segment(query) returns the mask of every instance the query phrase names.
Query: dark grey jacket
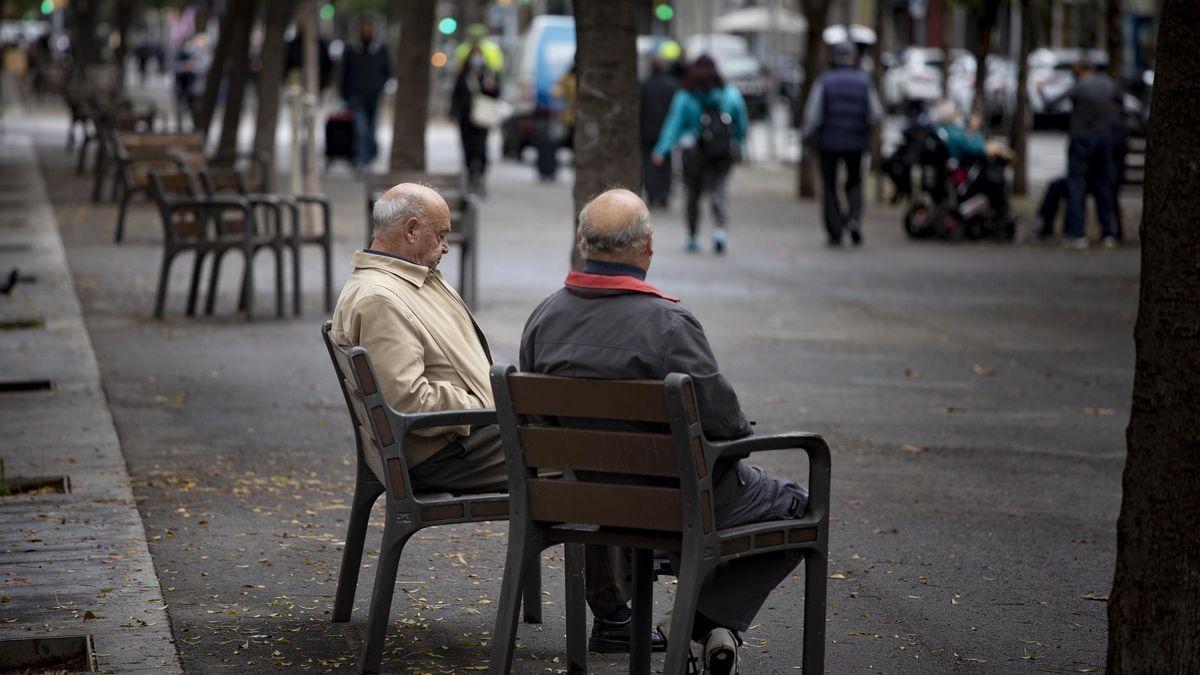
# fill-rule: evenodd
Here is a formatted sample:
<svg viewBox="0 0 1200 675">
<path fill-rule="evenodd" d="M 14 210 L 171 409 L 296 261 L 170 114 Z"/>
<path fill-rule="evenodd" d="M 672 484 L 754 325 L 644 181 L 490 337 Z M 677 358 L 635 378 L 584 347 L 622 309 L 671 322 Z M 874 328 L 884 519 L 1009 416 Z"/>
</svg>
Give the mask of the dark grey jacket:
<svg viewBox="0 0 1200 675">
<path fill-rule="evenodd" d="M 735 438 L 751 433 L 751 427 L 743 414 L 736 394 L 719 369 L 702 327 L 695 317 L 678 303 L 650 293 L 625 290 L 605 290 L 568 286 L 549 296 L 533 311 L 525 326 L 520 347 L 520 370 L 560 376 L 605 379 L 662 379 L 672 371 L 692 376 L 706 436 L 711 439 Z"/>
</svg>

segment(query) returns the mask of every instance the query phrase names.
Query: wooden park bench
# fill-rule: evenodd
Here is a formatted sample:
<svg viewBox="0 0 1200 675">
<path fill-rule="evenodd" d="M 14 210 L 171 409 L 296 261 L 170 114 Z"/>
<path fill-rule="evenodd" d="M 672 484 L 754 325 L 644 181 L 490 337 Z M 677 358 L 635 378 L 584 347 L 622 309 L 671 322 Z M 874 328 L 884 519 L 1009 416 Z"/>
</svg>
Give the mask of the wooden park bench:
<svg viewBox="0 0 1200 675">
<path fill-rule="evenodd" d="M 447 238 L 450 244 L 459 247 L 460 253 L 458 290 L 466 305 L 474 310 L 477 299 L 477 256 L 478 210 L 476 201 L 467 189 L 463 175 L 452 173 L 441 174 L 410 172 L 395 172 L 386 174 L 375 174 L 368 179 L 366 209 L 366 246 L 370 246 L 373 239 L 373 224 L 372 213 L 374 204 L 389 188 L 401 183 L 416 183 L 426 185 L 438 191 L 447 202 L 451 213 L 451 231 Z"/>
<path fill-rule="evenodd" d="M 119 243 L 123 238 L 125 220 L 129 202 L 135 194 L 148 194 L 149 184 L 148 176 L 151 169 L 164 173 L 174 173 L 177 169 L 177 153 L 203 152 L 204 139 L 198 133 L 146 133 L 114 132 L 111 137 L 111 146 L 116 164 L 115 170 L 120 199 L 114 240 Z"/>
<path fill-rule="evenodd" d="M 806 673 L 823 673 L 830 472 L 828 445 L 817 435 L 801 433 L 753 436 L 726 442 L 710 442 L 701 431 L 702 410 L 698 408 L 689 376 L 671 373 L 664 381 L 583 380 L 515 372 L 513 366 L 495 365 L 490 372 L 510 482 L 510 519 L 508 552 L 491 650 L 490 672 L 497 675 L 510 671 L 522 581 L 547 546 L 566 544 L 567 671 L 586 672 L 585 619 L 582 605 L 574 601 L 583 595 L 582 548 L 586 543 L 634 549 L 633 610 L 630 673 L 650 673 L 651 567 L 653 550 L 680 553 L 681 565 L 670 628 L 664 674 L 683 675 L 688 660 L 693 620 L 703 582 L 722 562 L 760 554 L 800 549 L 805 557 L 803 668 Z M 765 522 L 724 529 L 716 528 L 712 477 L 718 459 L 741 458 L 755 451 L 801 449 L 808 453 L 809 501 L 803 518 Z M 614 421 L 648 429 L 642 432 L 608 430 Z M 538 474 L 545 469 L 563 471 L 558 479 Z M 574 472 L 586 472 L 587 481 L 574 479 Z"/>
<path fill-rule="evenodd" d="M 406 542 L 416 532 L 432 526 L 508 519 L 508 495 L 503 493 L 456 496 L 448 494 L 414 494 L 404 447 L 407 434 L 422 428 L 495 424 L 495 410 L 485 409 L 401 415 L 385 401 L 366 349 L 336 345 L 330 335 L 332 324 L 326 320 L 321 331 L 345 399 L 356 444 L 357 469 L 355 486 L 332 617 L 333 623 L 350 621 L 370 512 L 379 495 L 385 495 L 386 519 L 368 615 L 367 635 L 359 670 L 370 673 L 379 672 L 399 563 Z M 542 623 L 540 566 L 533 564 L 526 567 L 524 618 L 527 623 Z"/>
</svg>

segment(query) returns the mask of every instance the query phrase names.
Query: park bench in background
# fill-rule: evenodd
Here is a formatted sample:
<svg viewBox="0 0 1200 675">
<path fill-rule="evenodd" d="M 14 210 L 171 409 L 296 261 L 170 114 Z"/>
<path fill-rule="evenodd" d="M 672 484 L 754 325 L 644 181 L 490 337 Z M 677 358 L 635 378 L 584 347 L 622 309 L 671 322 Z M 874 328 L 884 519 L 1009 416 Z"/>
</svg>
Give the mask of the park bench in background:
<svg viewBox="0 0 1200 675">
<path fill-rule="evenodd" d="M 384 399 L 367 353 L 363 348 L 334 345 L 330 333 L 332 323 L 326 320 L 321 331 L 348 408 L 356 444 L 356 482 L 332 618 L 332 622 L 349 622 L 357 585 L 367 525 L 372 506 L 381 494 L 385 495 L 386 519 L 368 616 L 367 638 L 360 664 L 362 672 L 379 672 L 398 566 L 406 542 L 414 533 L 429 526 L 508 519 L 508 495 L 503 493 L 460 496 L 445 494 L 413 494 L 404 449 L 406 434 L 421 428 L 468 425 L 475 426 L 495 423 L 495 411 L 489 409 L 452 411 L 406 415 L 398 414 Z M 540 567 L 534 563 L 526 568 L 524 615 L 528 623 L 541 623 Z"/>
<path fill-rule="evenodd" d="M 122 241 L 126 214 L 129 202 L 136 193 L 146 194 L 149 187 L 148 174 L 152 169 L 163 173 L 176 171 L 177 162 L 176 153 L 202 152 L 204 141 L 201 135 L 194 133 L 139 133 L 117 132 L 112 135 L 112 147 L 120 196 L 120 203 L 116 224 L 115 239 L 118 243 Z"/>
<path fill-rule="evenodd" d="M 458 290 L 466 305 L 474 310 L 477 299 L 477 255 L 478 211 L 475 199 L 468 191 L 462 174 L 452 173 L 439 174 L 412 172 L 395 172 L 386 174 L 377 174 L 370 176 L 367 183 L 366 217 L 366 245 L 371 246 L 373 226 L 372 213 L 374 204 L 382 194 L 395 185 L 408 182 L 430 186 L 441 194 L 450 208 L 452 230 L 448 238 L 449 243 L 459 247 L 460 254 Z"/>
<path fill-rule="evenodd" d="M 270 245 L 275 236 L 258 233 L 254 225 L 254 213 L 248 201 L 238 196 L 200 196 L 192 177 L 185 173 L 170 172 L 161 174 L 150 168 L 147 172 L 148 191 L 159 210 L 164 233 L 163 244 L 164 248 L 154 312 L 155 318 L 163 318 L 171 265 L 178 254 L 190 251 L 195 255 L 188 295 L 187 314 L 194 315 L 203 259 L 210 253 L 215 253 L 214 274 L 224 253 L 230 250 L 240 250 L 245 260 L 240 302 L 248 317 L 252 316 L 253 302 L 253 256 L 255 249 Z M 282 280 L 282 266 L 277 261 L 277 313 L 283 313 Z M 213 296 L 210 292 L 207 302 L 207 312 L 212 312 Z"/>
<path fill-rule="evenodd" d="M 830 462 L 827 444 L 817 435 L 800 433 L 754 436 L 727 442 L 709 442 L 701 432 L 701 417 L 688 375 L 671 374 L 663 381 L 584 380 L 514 372 L 513 366 L 495 365 L 490 372 L 510 480 L 510 519 L 508 553 L 491 650 L 491 674 L 507 673 L 511 667 L 522 579 L 550 545 L 566 544 L 566 591 L 568 672 L 586 672 L 585 621 L 583 606 L 582 546 L 588 544 L 634 548 L 633 614 L 630 673 L 650 673 L 651 569 L 653 550 L 679 552 L 682 560 L 672 616 L 664 674 L 683 675 L 687 661 L 693 620 L 702 583 L 720 563 L 747 556 L 794 549 L 805 552 L 805 576 L 803 672 L 823 673 Z M 809 502 L 804 517 L 717 530 L 713 502 L 712 472 L 719 458 L 738 458 L 761 450 L 803 449 L 809 458 Z M 614 421 L 637 423 L 658 431 L 639 432 L 602 430 Z M 571 478 L 576 470 L 617 477 L 612 483 L 589 475 L 587 482 Z M 534 477 L 540 469 L 562 470 L 563 478 Z"/>
</svg>

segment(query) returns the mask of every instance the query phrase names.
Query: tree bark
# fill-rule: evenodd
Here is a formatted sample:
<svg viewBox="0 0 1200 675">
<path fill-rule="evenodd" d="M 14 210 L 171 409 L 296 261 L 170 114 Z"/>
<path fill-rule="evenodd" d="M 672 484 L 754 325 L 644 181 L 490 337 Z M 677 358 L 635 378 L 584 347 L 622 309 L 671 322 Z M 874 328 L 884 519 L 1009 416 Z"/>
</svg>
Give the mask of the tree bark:
<svg viewBox="0 0 1200 675">
<path fill-rule="evenodd" d="M 234 33 L 229 55 L 230 63 L 228 84 L 224 109 L 222 129 L 217 151 L 218 155 L 227 156 L 237 152 L 237 138 L 250 68 L 249 45 L 257 8 L 257 0 L 232 0 L 228 10 L 235 15 Z"/>
<path fill-rule="evenodd" d="M 641 180 L 641 156 L 639 142 L 640 94 L 637 72 L 635 1 L 631 0 L 576 0 L 574 4 L 577 39 L 576 62 L 577 89 L 574 146 L 576 170 L 574 196 L 575 215 L 592 198 L 607 188 L 619 186 L 638 192 Z M 575 217 L 572 221 L 571 254 L 572 266 L 579 270 L 582 264 L 574 243 Z"/>
<path fill-rule="evenodd" d="M 875 2 L 873 27 L 876 34 L 876 40 L 870 51 L 872 62 L 872 79 L 875 90 L 878 96 L 882 90 L 883 66 L 881 59 L 883 50 L 882 45 L 888 13 L 885 9 L 886 3 L 881 0 Z M 876 199 L 882 199 L 883 193 L 883 176 L 880 172 L 882 164 L 882 129 L 885 122 L 881 121 L 873 127 L 870 140 L 871 170 L 876 172 Z"/>
<path fill-rule="evenodd" d="M 1195 376 L 1200 369 L 1200 258 L 1200 229 L 1194 228 L 1195 214 L 1200 211 L 1200 170 L 1195 161 L 1200 146 L 1200 51 L 1195 48 L 1194 26 L 1200 25 L 1200 4 L 1192 0 L 1164 0 L 1159 28 L 1154 105 L 1148 127 L 1143 219 L 1140 227 L 1141 275 L 1138 315 L 1135 329 L 1136 367 L 1123 482 L 1123 499 L 1117 526 L 1117 560 L 1109 608 L 1107 673 L 1200 673 L 1200 530 L 1194 521 L 1200 510 L 1200 392 Z"/>
<path fill-rule="evenodd" d="M 96 37 L 96 22 L 100 0 L 72 0 L 71 7 L 72 25 L 72 66 L 77 77 L 85 75 L 88 66 L 100 63 L 100 52 Z"/>
<path fill-rule="evenodd" d="M 393 139 L 390 151 L 390 167 L 392 171 L 424 171 L 426 167 L 426 152 L 425 135 L 427 126 L 430 91 L 430 59 L 435 13 L 434 0 L 410 0 L 402 6 L 399 15 L 401 36 L 394 63 L 397 82 L 393 118 Z"/>
<path fill-rule="evenodd" d="M 829 7 L 831 0 L 802 0 L 802 10 L 807 23 L 805 46 L 804 80 L 801 90 L 799 109 L 802 116 L 807 103 L 809 93 L 813 84 L 822 71 L 823 62 L 822 35 L 826 27 Z M 807 139 L 802 139 L 801 158 L 797 170 L 797 196 L 803 198 L 815 196 L 815 150 L 811 148 Z"/>
<path fill-rule="evenodd" d="M 114 55 L 117 67 L 116 80 L 116 86 L 121 90 L 125 90 L 125 65 L 127 56 L 129 52 L 129 43 L 132 23 L 136 8 L 137 0 L 118 0 L 116 8 L 116 20 L 119 37 L 119 43 Z"/>
<path fill-rule="evenodd" d="M 1123 84 L 1125 77 L 1123 58 L 1123 37 L 1121 21 L 1122 17 L 1122 0 L 1106 0 L 1106 45 L 1109 73 L 1117 84 Z"/>
<path fill-rule="evenodd" d="M 972 101 L 972 111 L 980 113 L 982 120 L 985 110 L 984 105 L 987 75 L 987 57 L 990 52 L 993 32 L 998 18 L 1000 0 L 984 0 L 982 6 L 979 18 L 977 40 L 974 52 L 976 71 Z"/>
<path fill-rule="evenodd" d="M 234 22 L 236 18 L 235 3 L 246 0 L 234 0 L 226 8 L 220 19 L 218 29 L 219 33 L 217 43 L 213 51 L 213 55 L 206 78 L 205 87 L 198 102 L 194 122 L 195 128 L 207 138 L 207 133 L 214 114 L 218 95 L 235 31 Z"/>
<path fill-rule="evenodd" d="M 273 172 L 279 107 L 284 71 L 284 58 L 285 54 L 284 33 L 295 9 L 294 0 L 267 0 L 265 8 L 261 68 L 258 80 L 255 136 L 253 150 L 267 153 L 271 160 L 270 166 Z"/>
<path fill-rule="evenodd" d="M 1020 45 L 1015 100 L 1010 127 L 1010 144 L 1015 154 L 1012 191 L 1014 195 L 1023 195 L 1028 193 L 1028 141 L 1029 123 L 1027 87 L 1028 73 L 1028 57 L 1034 46 L 1038 25 L 1032 0 L 1020 0 L 1019 9 L 1021 13 L 1020 22 Z"/>
</svg>

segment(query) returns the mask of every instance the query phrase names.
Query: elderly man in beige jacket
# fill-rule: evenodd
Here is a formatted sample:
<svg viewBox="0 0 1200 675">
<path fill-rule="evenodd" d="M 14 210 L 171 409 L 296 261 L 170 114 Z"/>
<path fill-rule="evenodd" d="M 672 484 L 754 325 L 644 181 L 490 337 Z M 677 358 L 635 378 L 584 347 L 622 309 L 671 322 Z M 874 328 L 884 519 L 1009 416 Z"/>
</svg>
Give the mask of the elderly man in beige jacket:
<svg viewBox="0 0 1200 675">
<path fill-rule="evenodd" d="M 490 357 L 486 339 L 459 295 L 443 278 L 437 267 L 448 247 L 446 238 L 451 228 L 449 208 L 437 191 L 417 184 L 400 184 L 387 191 L 373 208 L 374 240 L 370 248 L 354 253 L 353 270 L 342 291 L 333 315 L 331 336 L 337 344 L 363 346 L 370 355 L 386 400 L 401 414 L 494 407 L 489 377 Z M 507 492 L 507 480 L 499 434 L 495 425 L 471 429 L 464 427 L 422 429 L 406 439 L 406 457 L 415 492 Z"/>
</svg>

